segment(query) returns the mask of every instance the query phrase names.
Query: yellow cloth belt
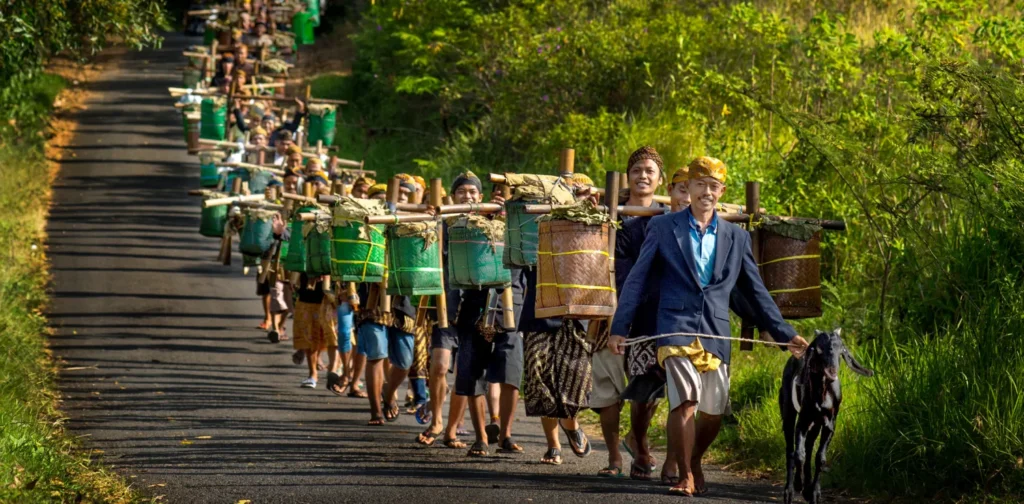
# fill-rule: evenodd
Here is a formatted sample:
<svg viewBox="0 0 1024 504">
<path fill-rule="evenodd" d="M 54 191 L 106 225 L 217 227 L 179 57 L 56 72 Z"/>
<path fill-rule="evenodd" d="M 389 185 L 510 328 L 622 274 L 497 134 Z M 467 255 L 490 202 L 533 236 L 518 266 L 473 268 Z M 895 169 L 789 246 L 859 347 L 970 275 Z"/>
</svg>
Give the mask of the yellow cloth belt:
<svg viewBox="0 0 1024 504">
<path fill-rule="evenodd" d="M 686 346 L 662 346 L 658 348 L 658 361 L 660 366 L 664 367 L 664 361 L 670 357 L 679 357 L 689 359 L 693 364 L 699 373 L 717 370 L 722 361 L 718 357 L 704 349 L 698 337 L 691 344 Z"/>
</svg>

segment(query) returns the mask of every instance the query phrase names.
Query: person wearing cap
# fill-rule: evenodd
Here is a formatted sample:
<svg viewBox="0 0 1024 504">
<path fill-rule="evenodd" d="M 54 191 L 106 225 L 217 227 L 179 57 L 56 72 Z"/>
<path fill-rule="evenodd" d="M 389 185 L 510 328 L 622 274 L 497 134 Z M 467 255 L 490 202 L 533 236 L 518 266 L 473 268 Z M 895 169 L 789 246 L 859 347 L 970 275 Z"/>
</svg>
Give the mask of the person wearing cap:
<svg viewBox="0 0 1024 504">
<path fill-rule="evenodd" d="M 690 207 L 678 212 L 650 220 L 640 254 L 623 285 L 607 346 L 615 353 L 621 354 L 646 289 L 655 283 L 660 287 L 655 334 L 697 333 L 728 337 L 730 333 L 729 314 L 730 299 L 735 289 L 750 302 L 757 326 L 768 332 L 776 341 L 788 343 L 788 349 L 796 357 L 801 357 L 808 344 L 783 318 L 763 283 L 752 255 L 749 234 L 738 226 L 719 218 L 715 208 L 726 189 L 726 165 L 716 158 L 700 157 L 690 163 L 687 183 L 691 198 Z M 665 372 L 670 410 L 668 432 L 680 473 L 680 481 L 669 490 L 671 494 L 689 496 L 705 493 L 706 487 L 700 461 L 702 456 L 713 440 L 728 406 L 730 344 L 728 340 L 676 335 L 657 339 L 657 360 Z"/>
<path fill-rule="evenodd" d="M 376 183 L 372 178 L 361 176 L 356 178 L 352 185 L 351 194 L 353 197 L 360 198 L 367 198 L 369 197 L 368 193 L 370 188 Z"/>
<path fill-rule="evenodd" d="M 377 183 L 371 185 L 367 190 L 365 197 L 369 199 L 386 199 L 387 184 L 381 183 Z"/>
</svg>

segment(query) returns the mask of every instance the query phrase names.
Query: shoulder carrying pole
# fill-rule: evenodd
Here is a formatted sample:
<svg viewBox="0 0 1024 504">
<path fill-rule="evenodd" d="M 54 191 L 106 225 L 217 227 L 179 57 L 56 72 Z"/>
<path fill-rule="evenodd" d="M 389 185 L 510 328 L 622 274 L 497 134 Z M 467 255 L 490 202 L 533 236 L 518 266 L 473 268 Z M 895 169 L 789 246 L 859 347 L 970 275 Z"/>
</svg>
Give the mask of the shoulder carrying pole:
<svg viewBox="0 0 1024 504">
<path fill-rule="evenodd" d="M 444 245 L 443 226 L 442 221 L 438 218 L 437 225 L 438 246 L 440 253 L 438 255 L 439 267 L 441 271 L 442 293 L 437 296 L 437 313 L 438 327 L 444 329 L 448 327 L 447 298 L 444 291 L 445 277 L 444 273 L 445 269 L 443 249 L 444 251 Z M 443 203 L 442 197 L 443 187 L 443 182 L 441 178 L 435 178 L 431 180 L 429 198 L 429 204 L 438 209 Z"/>
<path fill-rule="evenodd" d="M 514 309 L 514 299 L 511 286 L 506 286 L 501 293 L 501 302 L 503 310 L 503 325 L 505 329 L 510 331 L 516 328 Z M 511 198 L 511 187 L 503 183 L 500 187 L 502 196 L 506 202 Z"/>
</svg>

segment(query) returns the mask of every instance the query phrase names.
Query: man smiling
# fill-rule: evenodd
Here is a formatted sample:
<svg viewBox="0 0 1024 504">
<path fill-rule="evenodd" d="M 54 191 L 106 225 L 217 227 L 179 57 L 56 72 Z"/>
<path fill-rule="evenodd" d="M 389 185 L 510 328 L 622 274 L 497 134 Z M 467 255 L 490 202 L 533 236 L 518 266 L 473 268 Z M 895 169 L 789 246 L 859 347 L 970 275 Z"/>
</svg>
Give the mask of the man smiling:
<svg viewBox="0 0 1024 504">
<path fill-rule="evenodd" d="M 728 406 L 730 344 L 727 340 L 698 337 L 681 333 L 730 336 L 729 301 L 734 287 L 752 303 L 757 326 L 769 332 L 777 341 L 789 343 L 788 349 L 796 356 L 802 355 L 808 344 L 783 318 L 761 280 L 751 250 L 749 234 L 738 226 L 720 219 L 715 209 L 726 188 L 726 165 L 718 159 L 702 156 L 689 165 L 688 185 L 691 201 L 688 209 L 651 220 L 640 254 L 625 283 L 614 319 L 608 344 L 613 353 L 622 354 L 624 342 L 648 282 L 658 283 L 661 292 L 656 319 L 657 333 L 665 336 L 658 340 L 658 361 L 665 370 L 670 407 L 669 434 L 680 471 L 680 481 L 669 493 L 691 496 L 706 491 L 699 458 L 715 436 L 706 436 L 697 444 L 697 432 L 706 430 L 700 423 L 720 421 Z M 695 422 L 696 411 L 701 411 L 701 422 Z"/>
</svg>

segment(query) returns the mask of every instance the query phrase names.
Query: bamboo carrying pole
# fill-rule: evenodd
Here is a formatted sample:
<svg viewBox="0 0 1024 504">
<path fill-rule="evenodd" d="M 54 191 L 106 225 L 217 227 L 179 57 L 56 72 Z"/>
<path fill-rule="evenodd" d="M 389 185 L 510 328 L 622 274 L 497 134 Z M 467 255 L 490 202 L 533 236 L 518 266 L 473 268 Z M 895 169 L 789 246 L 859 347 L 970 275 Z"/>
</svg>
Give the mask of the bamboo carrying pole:
<svg viewBox="0 0 1024 504">
<path fill-rule="evenodd" d="M 617 205 L 616 210 L 617 214 L 621 215 L 636 216 L 652 216 L 661 215 L 667 212 L 668 208 Z M 529 214 L 547 214 L 555 209 L 568 207 L 569 205 L 533 204 L 524 205 L 524 213 Z M 598 209 L 605 212 L 609 211 L 608 205 L 597 205 Z"/>
<path fill-rule="evenodd" d="M 281 176 L 285 175 L 285 171 L 278 168 L 274 165 L 264 165 L 242 162 L 227 162 L 221 164 L 221 166 L 235 168 L 241 168 L 265 171 Z"/>
<path fill-rule="evenodd" d="M 511 286 L 507 286 L 502 290 L 500 299 L 502 305 L 503 325 L 506 330 L 511 331 L 516 329 L 516 325 L 514 309 L 514 300 Z M 507 202 L 511 198 L 511 188 L 506 184 L 500 184 L 501 197 Z M 501 209 L 505 210 L 503 204 Z"/>
<path fill-rule="evenodd" d="M 606 171 L 606 187 L 608 190 L 605 196 L 605 201 L 612 223 L 618 222 L 618 200 L 619 186 L 621 179 L 618 173 L 613 171 Z M 608 251 L 609 255 L 609 274 L 610 284 L 613 288 L 616 286 L 615 263 L 615 258 L 617 234 L 617 230 L 615 225 L 609 225 Z M 613 297 L 613 305 L 617 308 L 617 299 Z M 610 326 L 613 317 L 609 317 L 607 322 Z"/>
<path fill-rule="evenodd" d="M 438 258 L 441 275 L 442 293 L 436 297 L 438 327 L 445 330 L 448 326 L 447 299 L 444 290 L 445 282 L 444 273 L 445 269 L 443 253 L 439 253 Z M 441 178 L 435 178 L 431 180 L 429 198 L 429 204 L 435 207 L 441 207 L 443 202 L 442 198 L 443 188 L 443 182 Z M 438 220 L 437 225 L 438 247 L 440 252 L 444 250 L 444 229 L 441 221 Z"/>
<path fill-rule="evenodd" d="M 389 259 L 390 254 L 385 254 L 385 272 L 382 280 L 379 285 L 379 297 L 381 311 L 387 313 L 391 313 L 391 297 L 386 293 L 388 278 L 388 272 L 391 266 Z M 400 181 L 398 177 L 392 177 L 388 182 L 386 194 L 387 201 L 394 204 L 398 202 L 399 194 L 399 185 Z"/>
<path fill-rule="evenodd" d="M 210 208 L 212 207 L 228 205 L 239 202 L 247 202 L 265 200 L 267 195 L 263 194 L 254 194 L 252 195 L 242 195 L 219 198 L 213 198 L 207 199 L 202 202 L 202 208 Z"/>
</svg>

